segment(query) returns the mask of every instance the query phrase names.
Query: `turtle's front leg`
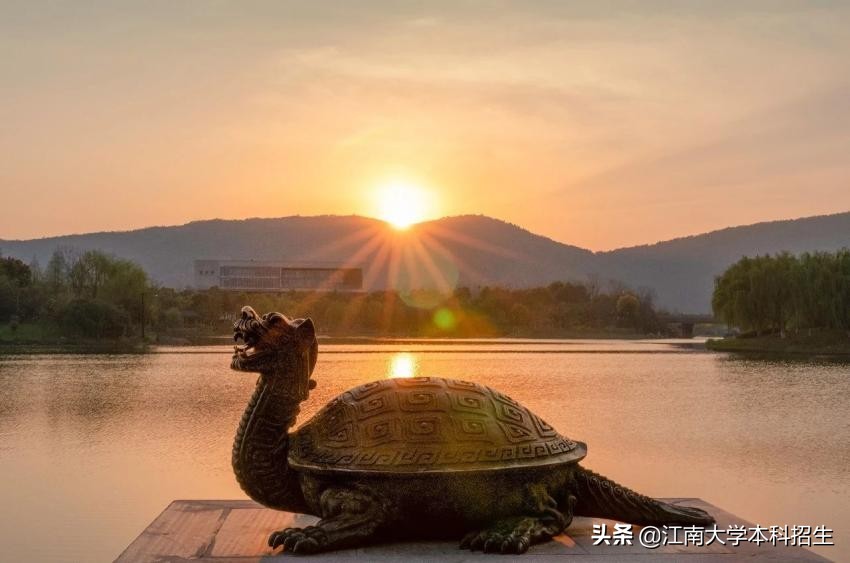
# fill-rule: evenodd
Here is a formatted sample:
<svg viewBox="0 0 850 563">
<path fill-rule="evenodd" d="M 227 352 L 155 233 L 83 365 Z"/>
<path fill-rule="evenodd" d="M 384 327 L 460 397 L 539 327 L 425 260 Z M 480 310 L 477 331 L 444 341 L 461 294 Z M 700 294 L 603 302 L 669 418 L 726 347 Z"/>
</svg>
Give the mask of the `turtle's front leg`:
<svg viewBox="0 0 850 563">
<path fill-rule="evenodd" d="M 297 553 L 313 553 L 366 544 L 387 519 L 386 508 L 375 496 L 360 490 L 340 488 L 326 489 L 321 495 L 320 500 L 321 513 L 323 517 L 316 525 L 303 528 L 289 528 L 274 532 L 270 536 L 268 542 L 273 549 L 282 545 L 285 550 Z"/>
</svg>

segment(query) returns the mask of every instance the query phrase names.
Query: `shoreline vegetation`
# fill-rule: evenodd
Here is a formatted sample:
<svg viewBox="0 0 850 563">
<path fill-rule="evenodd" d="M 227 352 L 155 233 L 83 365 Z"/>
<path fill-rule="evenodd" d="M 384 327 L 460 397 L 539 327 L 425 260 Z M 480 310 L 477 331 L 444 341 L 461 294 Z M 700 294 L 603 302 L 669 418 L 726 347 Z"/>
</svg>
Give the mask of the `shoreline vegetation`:
<svg viewBox="0 0 850 563">
<path fill-rule="evenodd" d="M 295 317 L 314 317 L 322 335 L 409 338 L 655 338 L 672 335 L 662 312 L 656 310 L 651 290 L 634 290 L 619 282 L 555 282 L 546 286 L 520 289 L 500 287 L 459 287 L 442 291 L 422 289 L 351 292 L 324 291 L 248 292 L 228 291 L 217 288 L 177 290 L 156 285 L 138 264 L 94 250 L 83 252 L 59 247 L 44 268 L 35 261 L 29 265 L 16 258 L 0 257 L 0 351 L 13 347 L 42 346 L 66 349 L 143 351 L 149 344 L 184 345 L 207 342 L 211 337 L 228 334 L 243 305 L 250 304 L 259 312 L 280 311 Z"/>
<path fill-rule="evenodd" d="M 707 342 L 706 347 L 711 350 L 727 352 L 773 354 L 850 356 L 850 250 L 844 249 L 834 252 L 804 253 L 798 256 L 787 253 L 742 258 L 716 278 L 712 304 L 716 317 L 744 332 L 738 336 Z"/>
<path fill-rule="evenodd" d="M 709 339 L 706 343 L 706 348 L 712 351 L 738 353 L 752 355 L 824 356 L 841 356 L 850 358 L 850 334 L 843 331 L 828 331 L 822 330 L 795 334 L 790 334 L 783 337 L 779 334 L 743 337 L 733 337 L 721 339 Z"/>
<path fill-rule="evenodd" d="M 295 317 L 311 316 L 320 321 L 320 330 L 326 342 L 349 343 L 414 340 L 427 341 L 514 339 L 649 339 L 676 336 L 667 325 L 664 312 L 656 310 L 651 290 L 634 291 L 624 284 L 611 281 L 604 290 L 598 282 L 556 282 L 544 287 L 517 289 L 499 287 L 459 288 L 443 293 L 434 290 L 347 292 L 293 291 L 274 293 L 224 291 L 218 288 L 177 290 L 156 286 L 137 264 L 96 251 L 79 252 L 58 248 L 46 267 L 0 256 L 0 353 L 145 353 L 149 346 L 186 346 L 224 343 L 241 306 L 248 303 L 260 311 L 282 311 Z M 715 280 L 713 306 L 716 317 L 745 332 L 735 337 L 709 340 L 704 348 L 720 352 L 850 356 L 850 250 L 790 256 L 786 254 L 741 259 Z M 719 334 L 717 325 L 703 327 L 704 331 Z"/>
</svg>

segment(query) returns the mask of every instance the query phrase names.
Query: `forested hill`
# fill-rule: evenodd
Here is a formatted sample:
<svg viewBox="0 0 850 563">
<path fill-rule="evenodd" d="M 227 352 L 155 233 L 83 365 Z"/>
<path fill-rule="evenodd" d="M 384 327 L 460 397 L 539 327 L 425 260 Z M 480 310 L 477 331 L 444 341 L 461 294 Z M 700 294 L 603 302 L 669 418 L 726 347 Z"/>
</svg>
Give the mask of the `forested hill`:
<svg viewBox="0 0 850 563">
<path fill-rule="evenodd" d="M 786 251 L 796 254 L 813 251 L 833 251 L 850 246 L 850 213 L 837 214 L 768 222 L 730 228 L 653 244 L 622 249 L 597 255 L 601 260 L 600 269 L 610 277 L 626 280 L 634 286 L 644 285 L 655 289 L 663 306 L 685 312 L 708 312 L 711 308 L 711 297 L 714 285 L 714 278 L 742 257 Z"/>
<path fill-rule="evenodd" d="M 26 241 L 0 241 L 1 252 L 29 262 L 34 256 L 43 266 L 55 248 L 96 249 L 135 261 L 148 271 L 154 279 L 165 285 L 179 288 L 191 284 L 193 259 L 243 259 L 349 263 L 363 266 L 367 289 L 380 289 L 400 283 L 405 286 L 503 285 L 517 287 L 541 286 L 555 280 L 581 277 L 592 268 L 594 253 L 537 235 L 509 223 L 481 216 L 457 216 L 419 224 L 406 231 L 395 231 L 379 220 L 355 216 L 328 216 L 306 217 L 295 216 L 275 219 L 215 220 L 193 222 L 182 226 L 149 228 L 124 232 L 109 232 L 56 237 Z"/>
<path fill-rule="evenodd" d="M 180 288 L 192 284 L 192 262 L 200 258 L 279 260 L 298 262 L 346 262 L 364 266 L 367 288 L 422 286 L 435 287 L 494 285 L 531 288 L 557 280 L 585 280 L 590 274 L 603 282 L 614 278 L 634 287 L 654 288 L 660 306 L 685 312 L 709 312 L 714 277 L 744 255 L 791 251 L 833 250 L 850 245 L 850 213 L 729 228 L 701 235 L 598 254 L 548 239 L 511 224 L 483 216 L 459 216 L 423 223 L 403 232 L 391 231 L 382 221 L 354 216 L 287 217 L 271 219 L 221 220 L 199 221 L 180 226 L 147 228 L 133 231 L 83 234 L 22 241 L 0 241 L 0 252 L 29 262 L 35 257 L 43 266 L 57 246 L 81 250 L 98 249 L 137 262 L 163 285 Z"/>
</svg>

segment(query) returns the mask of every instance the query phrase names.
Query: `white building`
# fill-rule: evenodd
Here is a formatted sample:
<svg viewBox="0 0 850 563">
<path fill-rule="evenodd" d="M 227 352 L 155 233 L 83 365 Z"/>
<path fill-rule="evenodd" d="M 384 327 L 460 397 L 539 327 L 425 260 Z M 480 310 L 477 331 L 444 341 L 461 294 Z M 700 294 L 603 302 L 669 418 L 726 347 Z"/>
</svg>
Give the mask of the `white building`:
<svg viewBox="0 0 850 563">
<path fill-rule="evenodd" d="M 363 287 L 362 267 L 344 267 L 339 265 L 324 263 L 292 263 L 269 261 L 239 260 L 194 260 L 194 286 L 199 289 L 217 287 L 225 290 L 240 291 L 264 291 L 269 292 L 295 290 L 332 291 L 361 291 Z"/>
</svg>

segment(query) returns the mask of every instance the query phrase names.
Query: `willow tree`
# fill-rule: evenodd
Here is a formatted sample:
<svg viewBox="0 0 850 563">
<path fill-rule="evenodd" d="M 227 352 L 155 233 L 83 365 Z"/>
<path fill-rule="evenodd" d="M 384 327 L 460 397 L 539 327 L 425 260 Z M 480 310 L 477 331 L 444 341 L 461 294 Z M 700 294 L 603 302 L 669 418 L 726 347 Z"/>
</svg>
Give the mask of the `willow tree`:
<svg viewBox="0 0 850 563">
<path fill-rule="evenodd" d="M 716 278 L 712 302 L 713 311 L 729 325 L 760 333 L 765 332 L 820 328 L 850 330 L 850 251 L 843 250 L 833 253 L 805 253 L 798 257 L 787 253 L 743 258 L 729 267 L 725 272 Z"/>
</svg>

